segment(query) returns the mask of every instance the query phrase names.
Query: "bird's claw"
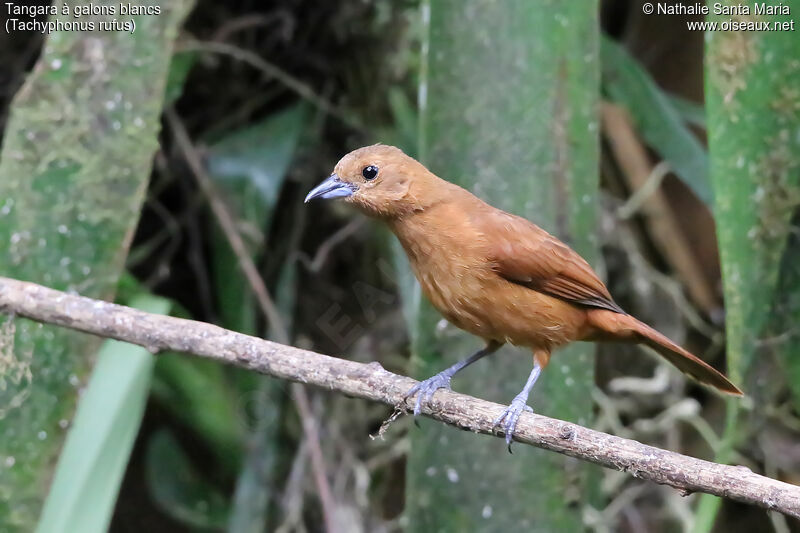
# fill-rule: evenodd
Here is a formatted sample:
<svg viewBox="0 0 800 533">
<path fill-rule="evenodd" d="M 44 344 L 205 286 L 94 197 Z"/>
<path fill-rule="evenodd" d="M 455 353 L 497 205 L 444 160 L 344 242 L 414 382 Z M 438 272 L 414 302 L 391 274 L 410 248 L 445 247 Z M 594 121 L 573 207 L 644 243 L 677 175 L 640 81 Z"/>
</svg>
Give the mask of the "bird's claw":
<svg viewBox="0 0 800 533">
<path fill-rule="evenodd" d="M 519 395 L 514 398 L 509 406 L 505 409 L 501 415 L 494 420 L 493 427 L 502 426 L 509 452 L 511 454 L 511 445 L 515 429 L 520 416 L 523 411 L 533 412 L 533 409 L 527 405 L 527 398 Z"/>
<path fill-rule="evenodd" d="M 451 391 L 451 376 L 444 372 L 440 372 L 432 377 L 421 382 L 416 385 L 409 390 L 404 397 L 403 402 L 417 394 L 417 397 L 413 413 L 415 417 L 419 415 L 421 411 L 422 404 L 430 401 L 436 391 L 443 388 Z"/>
</svg>

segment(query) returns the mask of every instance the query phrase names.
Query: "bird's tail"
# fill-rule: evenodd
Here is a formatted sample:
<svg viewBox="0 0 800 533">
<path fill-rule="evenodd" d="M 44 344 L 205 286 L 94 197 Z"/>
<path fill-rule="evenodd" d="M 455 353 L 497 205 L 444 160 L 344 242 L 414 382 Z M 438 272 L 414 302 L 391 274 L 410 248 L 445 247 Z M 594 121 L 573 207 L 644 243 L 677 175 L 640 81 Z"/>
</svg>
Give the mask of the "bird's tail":
<svg viewBox="0 0 800 533">
<path fill-rule="evenodd" d="M 737 387 L 723 374 L 675 343 L 659 332 L 630 315 L 617 313 L 610 311 L 597 309 L 590 312 L 590 321 L 602 332 L 600 336 L 612 339 L 626 340 L 645 344 L 657 352 L 684 373 L 701 383 L 708 385 L 728 394 L 742 396 L 743 392 Z"/>
</svg>

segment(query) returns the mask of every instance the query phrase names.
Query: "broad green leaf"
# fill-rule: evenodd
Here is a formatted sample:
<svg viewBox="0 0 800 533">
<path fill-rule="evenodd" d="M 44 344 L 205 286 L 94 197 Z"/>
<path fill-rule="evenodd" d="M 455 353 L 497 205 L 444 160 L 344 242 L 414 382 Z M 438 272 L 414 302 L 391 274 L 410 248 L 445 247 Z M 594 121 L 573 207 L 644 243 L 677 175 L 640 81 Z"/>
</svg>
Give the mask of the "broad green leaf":
<svg viewBox="0 0 800 533">
<path fill-rule="evenodd" d="M 278 434 L 283 403 L 284 389 L 274 380 L 262 380 L 257 385 L 256 389 L 246 396 L 251 423 L 251 430 L 247 438 L 247 452 L 243 466 L 237 479 L 227 526 L 230 533 L 258 533 L 267 529 L 269 505 L 273 496 L 275 477 L 275 469 L 280 451 L 278 445 Z"/>
<path fill-rule="evenodd" d="M 397 146 L 410 156 L 416 157 L 419 119 L 415 107 L 403 90 L 398 87 L 392 87 L 387 94 L 387 98 L 392 117 L 392 125 L 381 128 L 376 132 L 376 142 Z"/>
<path fill-rule="evenodd" d="M 792 217 L 800 204 L 800 80 L 800 41 L 791 31 L 720 31 L 708 33 L 705 61 L 709 152 L 711 163 L 711 180 L 715 190 L 714 210 L 721 261 L 725 297 L 728 371 L 733 382 L 758 399 L 764 386 L 752 377 L 752 366 L 763 345 L 760 341 L 768 325 L 775 320 L 774 314 L 781 262 L 792 228 Z M 738 415 L 738 400 L 729 400 L 727 422 L 722 448 L 715 459 L 719 462 L 728 462 L 742 428 Z M 710 531 L 719 505 L 719 498 L 703 495 L 699 509 L 696 532 Z M 743 21 L 754 20 L 773 22 L 791 20 L 791 16 L 751 16 L 741 17 Z M 776 346 L 788 358 L 796 358 L 795 341 Z M 798 285 L 784 286 L 787 293 L 779 295 L 785 302 L 797 299 Z M 710 16 L 709 20 L 723 22 L 728 16 Z M 794 10 L 800 9 L 800 2 L 792 2 Z"/>
<path fill-rule="evenodd" d="M 306 106 L 296 105 L 242 131 L 231 134 L 211 146 L 209 153 L 209 166 L 212 177 L 224 194 L 229 207 L 242 225 L 267 235 L 279 195 L 307 119 Z M 253 381 L 250 376 L 241 376 L 239 392 L 247 405 L 251 429 L 247 438 L 247 455 L 237 481 L 228 528 L 235 533 L 258 532 L 266 529 L 275 458 L 279 451 L 277 447 L 278 422 L 282 406 L 282 385 L 266 376 Z M 239 261 L 220 231 L 215 231 L 213 240 L 214 254 L 214 274 L 223 326 L 242 332 L 258 335 L 256 318 L 261 314 L 256 305 L 250 285 L 241 272 Z M 284 320 L 284 327 L 290 328 L 296 294 L 295 267 L 292 263 L 284 266 L 273 296 Z M 264 240 L 252 239 L 251 256 L 256 261 L 263 252 Z M 267 257 L 274 260 L 276 253 Z"/>
<path fill-rule="evenodd" d="M 241 465 L 241 456 L 245 435 L 245 424 L 240 411 L 239 399 L 222 366 L 215 362 L 203 360 L 182 354 L 163 354 L 157 359 L 153 391 L 154 397 L 173 415 L 195 431 L 209 446 L 221 464 L 230 472 L 235 472 Z"/>
<path fill-rule="evenodd" d="M 193 51 L 184 51 L 173 54 L 170 64 L 165 92 L 165 102 L 170 105 L 180 98 L 183 92 L 185 81 L 196 61 L 197 57 L 197 53 Z"/>
<path fill-rule="evenodd" d="M 674 100 L 665 94 L 654 82 L 649 75 L 623 47 L 607 37 L 602 37 L 601 48 L 603 79 L 603 88 L 611 100 L 625 107 L 629 112 L 638 130 L 649 145 L 667 160 L 676 173 L 706 205 L 712 205 L 713 195 L 708 176 L 708 157 L 703 147 L 686 125 L 682 116 L 674 105 Z"/>
<path fill-rule="evenodd" d="M 775 300 L 765 334 L 769 340 L 762 345 L 762 353 L 766 354 L 771 352 L 777 355 L 777 359 L 784 367 L 787 384 L 792 394 L 795 410 L 800 412 L 800 333 L 797 329 L 797 324 L 800 324 L 800 237 L 795 230 L 789 237 L 788 243 L 782 259 L 777 290 L 775 292 Z M 798 222 L 796 214 L 792 223 L 796 227 Z M 771 385 L 769 390 L 780 390 Z"/>
<path fill-rule="evenodd" d="M 426 36 L 420 89 L 421 136 L 420 151 L 424 163 L 439 176 L 458 183 L 494 205 L 526 217 L 557 234 L 591 261 L 597 260 L 594 235 L 598 182 L 598 146 L 599 40 L 596 2 L 476 0 L 468 3 L 442 0 L 422 3 Z M 509 456 L 502 440 L 480 437 L 438 424 L 421 421 L 421 431 L 412 431 L 406 496 L 409 531 L 579 531 L 583 525 L 577 509 L 589 494 L 588 468 L 560 455 L 520 446 Z M 531 395 L 531 405 L 540 413 L 585 424 L 592 418 L 593 346 L 585 344 L 559 351 Z M 412 313 L 412 333 L 418 377 L 427 377 L 482 347 L 482 341 L 450 327 L 437 327 L 442 318 L 424 301 Z M 452 381 L 456 390 L 506 404 L 521 390 L 532 367 L 531 352 L 507 348 L 465 370 Z"/>
<path fill-rule="evenodd" d="M 800 202 L 800 118 L 797 89 L 800 85 L 800 41 L 790 32 L 710 32 L 706 57 L 706 104 L 709 120 L 709 152 L 712 159 L 712 181 L 717 196 L 714 209 L 721 257 L 725 295 L 729 369 L 734 382 L 742 383 L 755 353 L 755 345 L 769 316 L 781 261 L 792 226 L 791 219 Z M 786 19 L 777 15 L 774 20 Z"/>
<path fill-rule="evenodd" d="M 139 214 L 157 143 L 164 92 L 172 48 L 181 20 L 192 3 L 188 0 L 163 3 L 160 16 L 135 16 L 136 32 L 54 32 L 47 36 L 40 59 L 12 103 L 0 155 L 0 274 L 98 298 L 112 298 Z M 98 338 L 18 318 L 15 339 L 3 352 L 4 363 L 15 369 L 14 379 L 5 380 L 0 397 L 0 531 L 31 531 L 35 527 L 53 475 L 53 469 L 75 409 L 79 391 L 86 382 L 100 342 Z M 87 17 L 81 20 L 99 22 L 103 17 Z M 110 1 L 93 2 L 97 5 L 117 5 Z M 81 1 L 70 4 L 88 6 L 89 2 Z"/>
<path fill-rule="evenodd" d="M 228 135 L 209 146 L 208 164 L 211 177 L 225 188 L 233 188 L 239 198 L 249 199 L 255 192 L 263 204 L 257 206 L 248 201 L 246 207 L 240 215 L 249 218 L 256 216 L 268 220 L 268 213 L 260 212 L 256 208 L 266 205 L 269 210 L 276 201 L 301 132 L 306 120 L 306 108 L 299 104 L 267 118 L 259 123 Z M 237 191 L 239 187 L 245 188 L 244 192 Z M 239 209 L 246 206 L 234 205 Z"/>
<path fill-rule="evenodd" d="M 702 129 L 706 128 L 707 119 L 704 106 L 703 105 L 674 94 L 666 94 L 672 106 L 684 121 L 688 124 Z"/>
<path fill-rule="evenodd" d="M 266 236 L 282 185 L 306 120 L 306 106 L 298 105 L 265 119 L 263 122 L 223 138 L 209 148 L 208 162 L 211 176 L 225 196 L 226 201 L 233 214 L 247 227 Z M 214 243 L 214 275 L 217 286 L 223 325 L 244 333 L 256 334 L 256 308 L 250 285 L 241 273 L 239 262 L 221 232 L 215 230 Z M 260 256 L 260 249 L 253 249 L 253 257 Z"/>
<path fill-rule="evenodd" d="M 224 529 L 228 519 L 229 510 L 225 497 L 207 481 L 203 477 L 202 473 L 191 463 L 178 442 L 168 430 L 161 430 L 152 436 L 148 445 L 146 460 L 146 468 L 147 482 L 152 496 L 162 511 L 179 521 L 201 529 Z"/>
<path fill-rule="evenodd" d="M 88 385 L 82 396 L 57 466 L 54 479 L 37 529 L 39 533 L 74 531 L 85 533 L 106 531 L 110 522 L 119 489 L 140 424 L 149 393 L 149 387 L 155 356 L 142 347 L 108 339 L 103 345 Z M 167 300 L 148 295 L 142 295 L 129 302 L 130 306 L 150 313 L 167 314 L 171 306 Z"/>
</svg>

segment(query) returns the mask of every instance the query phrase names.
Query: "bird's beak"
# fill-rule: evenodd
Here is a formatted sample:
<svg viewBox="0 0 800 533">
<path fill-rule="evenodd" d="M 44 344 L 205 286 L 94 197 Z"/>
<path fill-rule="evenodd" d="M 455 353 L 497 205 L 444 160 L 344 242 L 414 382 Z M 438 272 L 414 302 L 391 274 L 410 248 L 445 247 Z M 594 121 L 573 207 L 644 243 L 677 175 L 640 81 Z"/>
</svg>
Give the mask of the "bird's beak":
<svg viewBox="0 0 800 533">
<path fill-rule="evenodd" d="M 321 198 L 325 199 L 349 197 L 355 192 L 355 186 L 351 184 L 341 181 L 338 175 L 334 173 L 309 192 L 305 199 L 305 203 L 316 198 Z"/>
</svg>

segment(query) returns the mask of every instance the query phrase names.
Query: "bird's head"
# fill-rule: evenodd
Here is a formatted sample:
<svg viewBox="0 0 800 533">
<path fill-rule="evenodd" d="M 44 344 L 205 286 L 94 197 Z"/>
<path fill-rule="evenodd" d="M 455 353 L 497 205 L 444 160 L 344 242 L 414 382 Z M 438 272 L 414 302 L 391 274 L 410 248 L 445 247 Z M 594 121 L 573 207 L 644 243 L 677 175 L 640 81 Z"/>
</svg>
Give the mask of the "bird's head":
<svg viewBox="0 0 800 533">
<path fill-rule="evenodd" d="M 384 145 L 373 145 L 357 149 L 344 156 L 336 165 L 332 174 L 307 194 L 305 202 L 318 198 L 332 199 L 339 198 L 354 205 L 370 216 L 385 218 L 395 217 L 424 208 L 428 198 L 424 192 L 432 180 L 439 180 L 421 164 L 395 147 Z"/>
</svg>

